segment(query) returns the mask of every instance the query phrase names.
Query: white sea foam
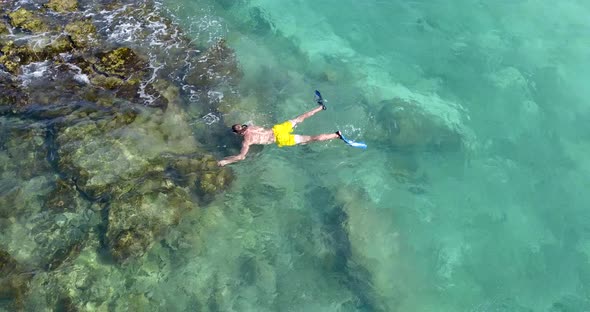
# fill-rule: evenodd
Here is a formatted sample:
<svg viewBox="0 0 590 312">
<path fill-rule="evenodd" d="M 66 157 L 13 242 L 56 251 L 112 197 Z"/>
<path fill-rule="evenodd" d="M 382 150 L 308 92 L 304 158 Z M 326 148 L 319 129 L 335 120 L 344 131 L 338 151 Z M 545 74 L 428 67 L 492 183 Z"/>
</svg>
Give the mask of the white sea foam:
<svg viewBox="0 0 590 312">
<path fill-rule="evenodd" d="M 140 85 L 139 92 L 140 98 L 145 99 L 148 105 L 153 103 L 159 98 L 152 95 L 146 93 L 145 89 L 147 85 L 154 82 L 157 78 L 157 73 L 164 65 L 157 65 L 157 61 L 156 56 L 152 54 L 148 57 L 150 57 L 149 67 L 151 70 L 151 75 L 148 79 L 143 81 Z"/>
<path fill-rule="evenodd" d="M 26 86 L 30 85 L 33 81 L 42 78 L 48 72 L 50 61 L 45 61 L 43 62 L 35 62 L 21 67 L 23 73 L 18 77 L 22 81 L 22 85 L 26 87 Z"/>
<path fill-rule="evenodd" d="M 203 122 L 207 124 L 208 125 L 210 125 L 214 123 L 217 123 L 220 119 L 218 116 L 213 113 L 209 113 L 202 117 Z"/>
</svg>

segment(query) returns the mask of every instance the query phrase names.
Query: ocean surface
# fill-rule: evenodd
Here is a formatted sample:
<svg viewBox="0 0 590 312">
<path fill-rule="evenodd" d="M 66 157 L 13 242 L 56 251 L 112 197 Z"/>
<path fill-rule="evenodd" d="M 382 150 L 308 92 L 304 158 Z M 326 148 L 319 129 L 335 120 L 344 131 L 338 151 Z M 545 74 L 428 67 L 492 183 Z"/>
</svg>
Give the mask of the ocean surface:
<svg viewBox="0 0 590 312">
<path fill-rule="evenodd" d="M 346 311 L 479 312 L 520 311 L 590 311 L 590 56 L 590 1 L 493 1 L 209 0 L 124 1 L 123 9 L 112 1 L 79 1 L 76 13 L 91 20 L 109 48 L 128 44 L 148 57 L 150 68 L 130 106 L 138 112 L 134 122 L 122 127 L 103 128 L 98 136 L 71 134 L 97 120 L 90 112 L 65 125 L 53 117 L 75 100 L 57 96 L 41 109 L 34 105 L 24 112 L 4 111 L 0 114 L 0 220 L 0 252 L 10 255 L 0 268 L 6 281 L 5 263 L 20 263 L 19 277 L 0 285 L 0 311 Z M 296 128 L 298 134 L 312 135 L 340 130 L 349 138 L 367 143 L 366 150 L 351 147 L 338 140 L 281 148 L 272 145 L 252 148 L 245 160 L 223 168 L 233 179 L 209 197 L 192 196 L 195 185 L 177 182 L 144 190 L 147 178 L 136 180 L 136 173 L 159 167 L 152 161 L 161 155 L 193 155 L 195 145 L 219 159 L 239 152 L 239 141 L 228 128 L 235 122 L 269 127 L 315 108 L 314 90 L 321 90 L 328 107 Z M 42 242 L 63 240 L 63 230 L 37 233 L 39 220 L 50 214 L 46 198 L 61 180 L 67 181 L 77 208 L 60 211 L 50 223 L 67 224 L 76 220 L 76 243 L 57 263 L 38 250 Z M 184 78 L 182 70 L 209 63 L 201 55 L 221 40 L 232 53 L 239 75 L 226 68 L 211 67 L 217 84 L 205 92 Z M 72 86 L 57 79 L 49 61 L 26 64 L 13 80 L 25 90 L 48 88 L 67 93 Z M 122 227 L 133 238 L 150 236 L 139 253 L 133 245 L 120 254 L 118 250 L 128 242 L 112 229 L 121 217 L 135 220 L 135 210 L 148 207 L 150 217 Z M 167 109 L 159 109 L 146 86 L 167 80 L 176 92 L 159 91 L 168 101 Z M 6 12 L 22 7 L 39 8 L 46 1 L 15 1 Z M 75 113 L 115 90 L 76 102 Z M 203 186 L 210 173 L 199 174 L 195 184 Z M 188 209 L 181 214 L 168 213 L 180 203 Z M 133 187 L 117 190 L 121 180 L 132 181 Z M 46 102 L 29 94 L 30 103 Z M 136 234 L 144 227 L 152 229 L 149 234 Z M 83 66 L 76 63 L 84 85 Z M 57 146 L 57 162 L 50 150 Z"/>
</svg>

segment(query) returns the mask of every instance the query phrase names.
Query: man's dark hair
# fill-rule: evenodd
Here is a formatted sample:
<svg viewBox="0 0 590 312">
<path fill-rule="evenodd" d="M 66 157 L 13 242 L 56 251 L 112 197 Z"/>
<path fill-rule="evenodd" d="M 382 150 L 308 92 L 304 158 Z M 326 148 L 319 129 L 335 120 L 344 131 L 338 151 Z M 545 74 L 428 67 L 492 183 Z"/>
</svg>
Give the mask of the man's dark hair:
<svg viewBox="0 0 590 312">
<path fill-rule="evenodd" d="M 244 131 L 247 126 L 247 125 L 234 124 L 232 127 L 232 131 L 236 133 L 239 133 Z"/>
</svg>

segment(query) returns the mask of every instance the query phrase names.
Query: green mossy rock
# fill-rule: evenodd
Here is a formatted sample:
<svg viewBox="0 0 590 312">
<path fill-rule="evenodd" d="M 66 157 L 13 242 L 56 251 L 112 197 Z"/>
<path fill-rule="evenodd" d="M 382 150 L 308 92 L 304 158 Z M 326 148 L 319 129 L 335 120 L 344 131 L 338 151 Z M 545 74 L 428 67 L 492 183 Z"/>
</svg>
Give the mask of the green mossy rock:
<svg viewBox="0 0 590 312">
<path fill-rule="evenodd" d="M 26 47 L 17 47 L 12 40 L 7 42 L 1 43 L 0 50 L 3 53 L 0 56 L 0 64 L 4 66 L 10 73 L 17 74 L 20 68 L 21 64 L 27 63 L 31 61 L 33 57 L 29 51 Z"/>
<path fill-rule="evenodd" d="M 126 81 L 120 78 L 116 77 L 99 75 L 96 75 L 90 79 L 90 82 L 94 85 L 110 90 L 114 90 L 122 86 L 127 85 Z"/>
<path fill-rule="evenodd" d="M 96 28 L 90 20 L 85 20 L 79 21 L 72 22 L 66 25 L 65 30 L 69 35 L 72 41 L 77 48 L 85 48 L 91 45 L 97 41 L 97 33 Z"/>
<path fill-rule="evenodd" d="M 71 51 L 73 48 L 72 42 L 65 36 L 59 36 L 51 41 L 51 43 L 45 47 L 44 51 L 46 55 L 46 58 L 51 58 L 58 54 Z"/>
<path fill-rule="evenodd" d="M 0 43 L 0 50 L 2 54 L 0 57 L 0 64 L 5 66 L 9 73 L 18 74 L 22 65 L 26 65 L 34 62 L 38 62 L 52 59 L 59 54 L 70 51 L 74 48 L 66 36 L 59 36 L 54 38 L 40 38 L 33 42 L 29 42 L 25 44 L 17 44 L 13 41 L 8 41 L 4 43 Z"/>
<path fill-rule="evenodd" d="M 144 57 L 138 54 L 130 48 L 124 47 L 98 54 L 98 59 L 82 60 L 81 68 L 89 74 L 91 83 L 95 86 L 109 90 L 115 91 L 117 97 L 133 101 L 139 98 L 139 89 L 141 81 L 147 75 L 147 62 Z"/>
<path fill-rule="evenodd" d="M 109 75 L 113 75 L 127 78 L 137 74 L 138 73 L 145 73 L 147 65 L 147 61 L 136 53 L 134 50 L 126 47 L 122 47 L 99 55 L 100 62 L 95 66 L 101 71 Z"/>
<path fill-rule="evenodd" d="M 23 8 L 21 8 L 8 14 L 12 26 L 16 27 L 36 33 L 48 31 L 49 27 L 43 22 L 41 18 L 37 16 L 33 13 Z"/>
<path fill-rule="evenodd" d="M 6 34 L 10 33 L 9 32 L 7 25 L 2 22 L 0 22 L 0 35 Z"/>
<path fill-rule="evenodd" d="M 78 6 L 78 4 L 77 0 L 51 0 L 44 6 L 54 11 L 59 12 L 71 12 L 77 10 Z"/>
</svg>

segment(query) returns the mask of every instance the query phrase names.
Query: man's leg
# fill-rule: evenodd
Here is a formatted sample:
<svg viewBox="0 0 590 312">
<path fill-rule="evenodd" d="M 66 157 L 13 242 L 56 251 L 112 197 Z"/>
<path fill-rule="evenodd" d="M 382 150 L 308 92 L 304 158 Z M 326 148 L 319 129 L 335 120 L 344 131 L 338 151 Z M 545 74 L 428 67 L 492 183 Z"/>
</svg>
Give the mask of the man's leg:
<svg viewBox="0 0 590 312">
<path fill-rule="evenodd" d="M 318 106 L 318 107 L 297 117 L 294 119 L 290 120 L 294 128 L 297 124 L 298 124 L 302 122 L 306 119 L 312 116 L 318 112 L 322 110 L 322 106 Z"/>
<path fill-rule="evenodd" d="M 295 135 L 295 140 L 296 144 L 305 144 L 310 142 L 319 141 L 324 141 L 341 138 L 340 131 L 335 132 L 337 133 L 326 134 L 322 134 L 313 136 Z"/>
</svg>

